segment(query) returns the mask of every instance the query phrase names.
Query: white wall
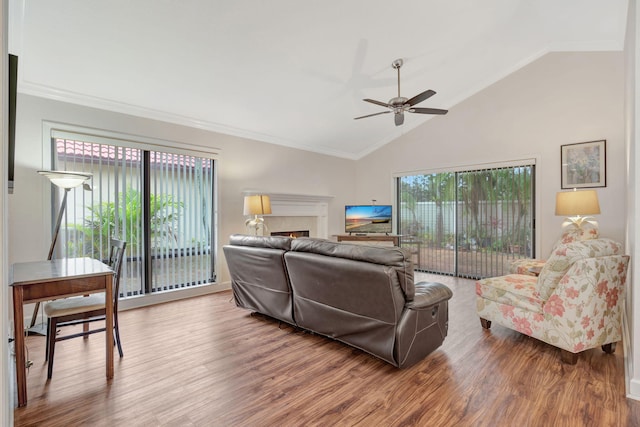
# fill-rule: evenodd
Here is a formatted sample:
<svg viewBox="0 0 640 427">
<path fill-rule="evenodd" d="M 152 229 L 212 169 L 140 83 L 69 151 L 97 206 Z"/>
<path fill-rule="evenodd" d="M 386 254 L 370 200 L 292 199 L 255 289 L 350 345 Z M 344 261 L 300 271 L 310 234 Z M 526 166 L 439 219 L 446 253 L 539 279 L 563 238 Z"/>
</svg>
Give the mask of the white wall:
<svg viewBox="0 0 640 427">
<path fill-rule="evenodd" d="M 627 172 L 628 176 L 627 237 L 627 251 L 631 256 L 626 297 L 625 339 L 629 340 L 625 344 L 626 360 L 627 386 L 628 396 L 635 399 L 640 400 L 640 354 L 640 318 L 635 311 L 634 307 L 640 307 L 640 294 L 637 290 L 640 279 L 640 275 L 636 273 L 640 267 L 640 259 L 637 252 L 637 243 L 640 239 L 640 227 L 636 224 L 640 216 L 640 198 L 637 193 L 640 188 L 640 175 L 635 171 L 636 165 L 640 164 L 640 150 L 638 150 L 638 124 L 640 120 L 640 111 L 638 107 L 640 100 L 637 90 L 640 55 L 639 53 L 640 45 L 637 25 L 640 14 L 635 0 L 630 0 L 629 5 L 625 46 L 625 62 L 626 92 L 625 107 L 626 131 L 625 135 L 628 154 L 628 161 Z"/>
<path fill-rule="evenodd" d="M 50 243 L 50 213 L 47 180 L 36 174 L 36 170 L 51 167 L 43 161 L 43 121 L 60 122 L 142 136 L 220 149 L 218 176 L 218 230 L 219 280 L 223 282 L 230 280 L 220 248 L 232 233 L 244 232 L 243 190 L 257 190 L 267 192 L 335 196 L 330 203 L 329 234 L 343 231 L 343 205 L 353 201 L 355 170 L 352 161 L 215 133 L 207 131 L 30 96 L 18 94 L 18 111 L 15 183 L 14 195 L 9 196 L 9 263 L 45 259 Z"/>
<path fill-rule="evenodd" d="M 536 177 L 538 214 L 537 223 L 539 239 L 537 247 L 539 256 L 546 257 L 560 234 L 563 218 L 554 216 L 556 192 L 561 191 L 560 178 L 560 145 L 606 139 L 607 187 L 597 189 L 602 213 L 597 218 L 600 224 L 601 235 L 625 242 L 626 163 L 624 133 L 624 54 L 620 52 L 597 53 L 556 53 L 548 54 L 455 106 L 444 116 L 435 116 L 424 124 L 373 153 L 358 161 L 356 194 L 365 200 L 376 195 L 380 203 L 392 202 L 391 177 L 393 173 L 445 168 L 533 158 L 537 159 Z M 380 189 L 386 190 L 385 197 L 380 196 Z M 412 120 L 411 114 L 406 114 L 406 120 Z"/>
<path fill-rule="evenodd" d="M 8 199 L 7 186 L 8 130 L 8 115 L 2 107 L 2 119 L 0 123 L 0 140 L 1 144 L 0 183 L 0 225 L 0 275 L 2 286 L 0 290 L 0 336 L 2 341 L 0 345 L 0 425 L 7 426 L 13 425 L 13 414 L 14 396 L 9 385 L 13 380 L 10 368 L 13 364 L 13 359 L 10 355 L 8 342 L 10 326 L 9 318 L 12 314 L 8 283 L 7 252 L 8 247 L 6 238 L 8 227 L 6 212 L 7 201 Z M 8 65 L 7 22 L 8 4 L 7 0 L 3 0 L 0 4 L 0 41 L 2 60 L 0 70 L 2 85 L 0 91 L 0 101 L 2 106 L 8 105 Z"/>
</svg>

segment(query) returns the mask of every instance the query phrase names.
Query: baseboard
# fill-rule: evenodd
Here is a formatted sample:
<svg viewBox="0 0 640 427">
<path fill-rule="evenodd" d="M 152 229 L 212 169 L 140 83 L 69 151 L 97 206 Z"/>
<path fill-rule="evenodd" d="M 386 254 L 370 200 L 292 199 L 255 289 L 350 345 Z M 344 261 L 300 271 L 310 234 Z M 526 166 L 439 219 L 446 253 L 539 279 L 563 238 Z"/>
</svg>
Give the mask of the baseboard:
<svg viewBox="0 0 640 427">
<path fill-rule="evenodd" d="M 631 376 L 634 371 L 633 360 L 633 350 L 631 344 L 631 337 L 627 313 L 626 304 L 622 313 L 623 344 L 625 375 L 626 397 L 630 399 L 640 400 L 640 380 L 632 379 Z"/>
<path fill-rule="evenodd" d="M 629 384 L 629 389 L 626 396 L 627 398 L 640 401 L 640 380 L 632 379 Z"/>
<path fill-rule="evenodd" d="M 156 293 L 149 295 L 145 295 L 138 297 L 131 297 L 119 300 L 119 311 L 124 311 L 130 309 L 183 299 L 219 292 L 231 289 L 231 281 L 226 281 L 202 286 L 198 286 L 176 290 Z M 32 312 L 33 314 L 34 304 L 26 304 L 24 310 L 24 325 L 29 326 L 31 322 Z M 42 308 L 38 314 L 36 325 L 44 322 Z M 13 335 L 13 323 L 11 320 L 11 329 L 10 334 Z"/>
</svg>

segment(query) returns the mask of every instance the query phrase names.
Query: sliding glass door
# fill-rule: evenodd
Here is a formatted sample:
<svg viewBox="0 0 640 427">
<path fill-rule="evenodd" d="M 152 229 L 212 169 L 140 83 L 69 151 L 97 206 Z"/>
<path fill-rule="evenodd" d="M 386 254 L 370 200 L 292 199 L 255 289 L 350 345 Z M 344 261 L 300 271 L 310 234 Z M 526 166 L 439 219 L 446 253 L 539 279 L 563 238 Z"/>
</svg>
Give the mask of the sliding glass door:
<svg viewBox="0 0 640 427">
<path fill-rule="evenodd" d="M 84 191 L 81 187 L 71 191 L 58 247 L 58 256 L 76 257 L 87 256 L 99 259 L 107 259 L 110 237 L 127 240 L 127 248 L 121 281 L 121 297 L 134 296 L 210 283 L 215 281 L 213 242 L 214 160 L 200 157 L 118 146 L 115 141 L 85 141 L 63 138 L 53 138 L 53 168 L 59 170 L 90 172 L 94 175 L 90 183 L 92 191 Z M 51 210 L 57 211 L 58 202 L 54 199 Z"/>
<path fill-rule="evenodd" d="M 509 262 L 515 258 L 530 257 L 534 252 L 534 172 L 536 166 L 532 163 L 515 166 L 403 176 L 397 178 L 398 211 L 398 232 L 402 237 L 403 245 L 411 248 L 414 253 L 418 253 L 416 269 L 425 271 L 474 278 L 494 276 L 507 273 Z"/>
</svg>

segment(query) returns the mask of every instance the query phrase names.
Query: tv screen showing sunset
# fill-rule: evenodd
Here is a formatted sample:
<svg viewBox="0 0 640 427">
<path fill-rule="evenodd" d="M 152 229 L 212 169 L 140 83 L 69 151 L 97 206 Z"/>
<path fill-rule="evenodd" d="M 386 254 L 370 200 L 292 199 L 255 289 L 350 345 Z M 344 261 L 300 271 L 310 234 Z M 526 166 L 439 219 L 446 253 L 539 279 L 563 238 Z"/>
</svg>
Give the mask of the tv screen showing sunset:
<svg viewBox="0 0 640 427">
<path fill-rule="evenodd" d="M 349 205 L 345 207 L 345 231 L 351 233 L 392 233 L 392 205 Z"/>
</svg>

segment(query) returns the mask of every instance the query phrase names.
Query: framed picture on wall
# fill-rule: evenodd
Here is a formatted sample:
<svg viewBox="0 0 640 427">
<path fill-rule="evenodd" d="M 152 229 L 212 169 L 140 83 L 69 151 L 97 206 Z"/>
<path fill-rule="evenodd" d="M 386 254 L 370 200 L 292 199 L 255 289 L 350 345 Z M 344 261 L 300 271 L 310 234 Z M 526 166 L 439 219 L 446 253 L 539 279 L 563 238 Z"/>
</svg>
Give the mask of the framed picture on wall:
<svg viewBox="0 0 640 427">
<path fill-rule="evenodd" d="M 561 189 L 598 187 L 606 187 L 606 140 L 598 140 L 589 142 L 570 144 L 561 146 Z"/>
</svg>

